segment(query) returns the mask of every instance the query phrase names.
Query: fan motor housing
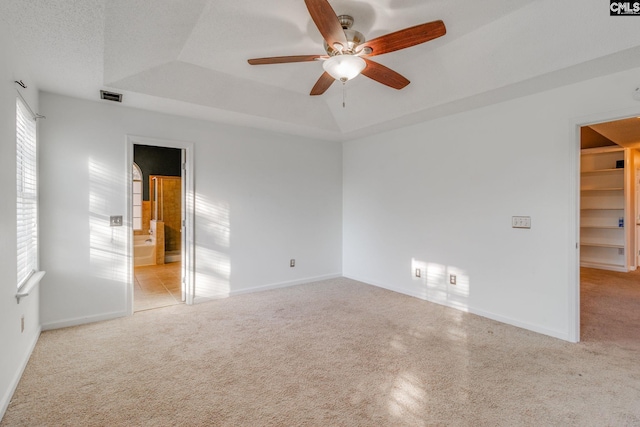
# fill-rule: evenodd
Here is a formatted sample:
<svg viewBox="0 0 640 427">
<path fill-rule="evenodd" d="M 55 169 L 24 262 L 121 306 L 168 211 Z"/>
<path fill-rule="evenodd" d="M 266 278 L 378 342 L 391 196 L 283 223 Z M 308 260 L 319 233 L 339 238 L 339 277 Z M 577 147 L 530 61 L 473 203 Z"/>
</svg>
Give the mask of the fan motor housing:
<svg viewBox="0 0 640 427">
<path fill-rule="evenodd" d="M 324 48 L 328 55 L 333 56 L 340 54 L 354 54 L 357 46 L 365 42 L 366 40 L 363 34 L 351 28 L 354 22 L 354 18 L 349 15 L 339 15 L 338 18 L 343 29 L 349 45 L 343 47 L 341 51 L 332 46 L 329 46 L 324 40 Z"/>
</svg>

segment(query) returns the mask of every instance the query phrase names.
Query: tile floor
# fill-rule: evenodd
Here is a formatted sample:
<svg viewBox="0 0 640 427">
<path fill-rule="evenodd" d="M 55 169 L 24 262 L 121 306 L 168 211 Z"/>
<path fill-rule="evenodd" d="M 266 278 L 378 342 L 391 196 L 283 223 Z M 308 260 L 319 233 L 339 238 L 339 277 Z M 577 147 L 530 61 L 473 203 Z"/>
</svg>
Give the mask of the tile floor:
<svg viewBox="0 0 640 427">
<path fill-rule="evenodd" d="M 181 262 L 167 263 L 169 264 L 137 267 L 134 268 L 135 285 L 134 292 L 134 312 L 169 306 L 172 305 L 181 304 Z"/>
</svg>

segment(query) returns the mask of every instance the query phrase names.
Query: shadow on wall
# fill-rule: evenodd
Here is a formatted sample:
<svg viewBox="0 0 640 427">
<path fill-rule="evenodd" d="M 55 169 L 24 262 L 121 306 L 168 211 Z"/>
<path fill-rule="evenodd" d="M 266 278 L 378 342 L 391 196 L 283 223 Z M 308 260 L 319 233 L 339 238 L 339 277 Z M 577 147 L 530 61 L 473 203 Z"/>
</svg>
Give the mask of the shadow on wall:
<svg viewBox="0 0 640 427">
<path fill-rule="evenodd" d="M 90 251 L 90 263 L 93 276 L 126 284 L 128 275 L 127 238 L 127 226 L 110 226 L 110 218 L 112 207 L 111 202 L 119 196 L 114 189 L 121 188 L 125 185 L 124 177 L 116 177 L 102 163 L 90 158 L 88 163 L 90 192 L 89 197 L 89 221 Z"/>
<path fill-rule="evenodd" d="M 196 288 L 195 295 L 199 298 L 221 298 L 230 296 L 230 283 L 231 271 L 229 250 L 231 233 L 230 218 L 230 208 L 228 203 L 221 201 L 214 202 L 197 193 L 195 198 L 197 235 L 196 248 L 197 259 L 196 268 Z"/>
</svg>

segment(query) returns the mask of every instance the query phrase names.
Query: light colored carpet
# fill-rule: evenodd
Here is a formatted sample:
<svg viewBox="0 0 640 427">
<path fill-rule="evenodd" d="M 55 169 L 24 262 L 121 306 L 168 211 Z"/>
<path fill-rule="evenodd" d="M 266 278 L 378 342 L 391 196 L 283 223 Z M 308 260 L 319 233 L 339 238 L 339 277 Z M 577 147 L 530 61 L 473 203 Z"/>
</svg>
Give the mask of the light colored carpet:
<svg viewBox="0 0 640 427">
<path fill-rule="evenodd" d="M 231 298 L 193 306 L 180 305 L 137 313 L 131 317 L 43 333 L 1 425 L 12 426 L 423 426 L 431 425 L 476 426 L 568 426 L 640 425 L 640 370 L 638 333 L 630 339 L 593 341 L 572 344 L 346 279 L 338 279 Z M 597 323 L 587 325 L 590 336 L 620 337 L 624 332 L 596 335 Z M 639 329 L 637 325 L 624 325 L 626 330 Z"/>
</svg>

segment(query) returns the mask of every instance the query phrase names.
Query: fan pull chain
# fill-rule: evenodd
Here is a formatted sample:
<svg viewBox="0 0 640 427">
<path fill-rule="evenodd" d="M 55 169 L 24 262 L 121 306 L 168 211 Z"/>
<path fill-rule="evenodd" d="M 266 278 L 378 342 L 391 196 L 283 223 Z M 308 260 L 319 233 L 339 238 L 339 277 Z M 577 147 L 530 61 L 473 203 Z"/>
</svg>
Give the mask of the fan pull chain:
<svg viewBox="0 0 640 427">
<path fill-rule="evenodd" d="M 346 108 L 346 82 L 342 82 L 343 86 L 343 98 L 342 102 L 343 108 Z"/>
</svg>

